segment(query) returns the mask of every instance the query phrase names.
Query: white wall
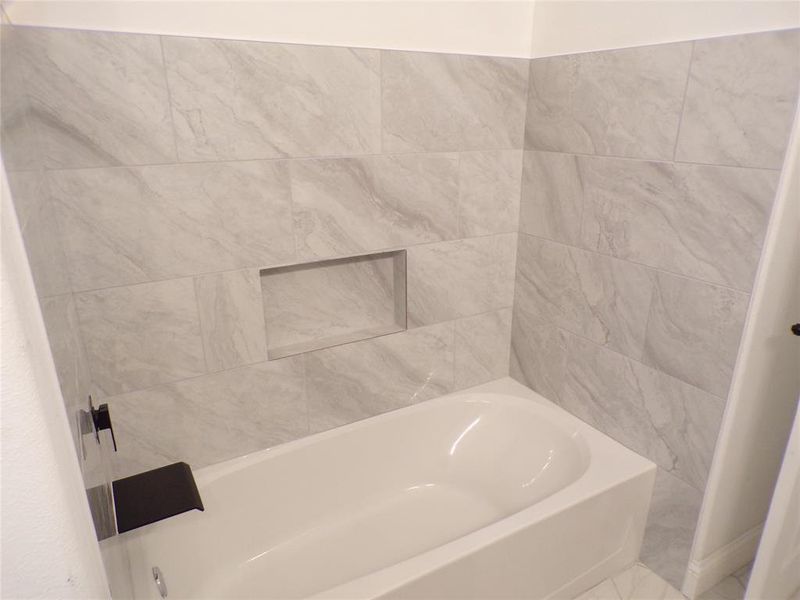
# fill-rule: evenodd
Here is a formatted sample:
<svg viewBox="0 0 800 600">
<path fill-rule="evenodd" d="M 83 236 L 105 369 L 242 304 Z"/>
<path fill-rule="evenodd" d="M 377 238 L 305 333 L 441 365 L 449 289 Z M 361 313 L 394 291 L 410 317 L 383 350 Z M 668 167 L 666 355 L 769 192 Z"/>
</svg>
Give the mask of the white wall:
<svg viewBox="0 0 800 600">
<path fill-rule="evenodd" d="M 795 0 L 631 0 L 599 1 L 595 0 L 536 0 L 535 5 L 530 56 L 539 57 L 597 50 L 629 47 L 796 27 L 800 27 L 800 2 Z"/>
<path fill-rule="evenodd" d="M 0 473 L 2 529 L 0 533 L 0 580 L 3 598 L 109 598 L 104 570 L 60 391 L 18 225 L 10 200 L 4 172 L 0 163 L 0 193 L 2 204 L 2 252 L 0 322 L 2 342 L 0 361 Z"/>
<path fill-rule="evenodd" d="M 300 0 L 200 1 L 165 0 L 153 1 L 117 0 L 74 1 L 70 0 L 8 0 L 2 4 L 14 24 L 267 41 L 520 57 L 526 58 L 711 37 L 800 26 L 800 4 L 795 0 L 356 0 Z"/>
<path fill-rule="evenodd" d="M 791 600 L 800 597 L 800 571 L 797 567 L 800 563 L 800 471 L 800 412 L 796 416 L 784 458 L 764 531 L 747 589 L 746 600 L 757 600 L 766 598 Z"/>
<path fill-rule="evenodd" d="M 46 26 L 282 42 L 521 57 L 526 57 L 529 51 L 533 4 L 531 0 L 503 1 L 448 0 L 281 0 L 232 2 L 216 1 L 183 2 L 171 0 L 148 2 L 106 0 L 91 2 L 19 0 L 5 3 L 5 10 L 13 23 Z"/>
<path fill-rule="evenodd" d="M 800 314 L 800 206 L 800 109 L 796 119 L 756 279 L 724 417 L 696 534 L 684 591 L 688 594 L 700 593 L 753 558 L 760 534 L 761 525 L 765 520 L 796 410 L 800 391 L 800 339 L 790 333 L 789 328 Z"/>
</svg>

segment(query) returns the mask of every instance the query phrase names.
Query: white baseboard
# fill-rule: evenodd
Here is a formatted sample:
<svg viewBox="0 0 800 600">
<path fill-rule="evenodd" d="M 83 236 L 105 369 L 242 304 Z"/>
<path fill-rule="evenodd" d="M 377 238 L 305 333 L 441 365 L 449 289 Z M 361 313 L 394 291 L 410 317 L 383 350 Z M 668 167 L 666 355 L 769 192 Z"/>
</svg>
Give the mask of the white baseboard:
<svg viewBox="0 0 800 600">
<path fill-rule="evenodd" d="M 763 528 L 763 523 L 749 530 L 733 541 L 720 548 L 707 557 L 699 561 L 690 561 L 684 582 L 682 591 L 689 599 L 693 599 L 711 588 L 723 579 L 751 561 L 755 556 Z"/>
</svg>

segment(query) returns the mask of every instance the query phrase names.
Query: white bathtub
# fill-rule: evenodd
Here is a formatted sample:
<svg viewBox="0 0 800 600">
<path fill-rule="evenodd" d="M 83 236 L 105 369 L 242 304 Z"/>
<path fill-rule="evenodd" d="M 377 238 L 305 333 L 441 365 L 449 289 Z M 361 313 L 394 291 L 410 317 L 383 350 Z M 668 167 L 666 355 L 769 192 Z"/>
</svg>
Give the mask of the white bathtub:
<svg viewBox="0 0 800 600">
<path fill-rule="evenodd" d="M 569 598 L 634 562 L 640 548 L 656 467 L 511 379 L 504 379 L 200 470 L 195 474 L 206 509 L 192 512 L 122 535 L 129 549 L 136 598 L 159 598 L 151 570 L 158 565 L 168 586 L 169 598 L 348 598 Z"/>
</svg>

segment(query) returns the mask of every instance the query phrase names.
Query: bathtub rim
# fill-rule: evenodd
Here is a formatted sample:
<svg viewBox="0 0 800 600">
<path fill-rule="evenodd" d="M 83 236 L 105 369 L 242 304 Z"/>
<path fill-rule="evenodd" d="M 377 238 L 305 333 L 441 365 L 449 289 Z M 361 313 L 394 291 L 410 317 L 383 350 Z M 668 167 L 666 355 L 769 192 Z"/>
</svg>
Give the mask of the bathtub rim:
<svg viewBox="0 0 800 600">
<path fill-rule="evenodd" d="M 533 399 L 536 412 L 543 412 L 545 417 L 558 427 L 561 433 L 575 443 L 582 459 L 586 462 L 576 481 L 585 475 L 592 463 L 591 446 L 586 436 L 586 427 L 606 438 L 607 437 L 548 400 L 510 378 L 503 378 L 497 380 L 389 411 L 283 443 L 193 470 L 193 474 L 199 487 L 212 484 L 220 479 L 266 460 L 270 460 L 292 452 L 372 426 L 378 423 L 387 423 L 417 412 L 425 412 L 435 407 L 449 404 L 459 400 L 464 396 L 475 394 L 488 396 L 495 395 L 503 396 L 502 402 L 506 401 L 506 396 L 516 405 L 528 408 L 529 401 Z M 526 393 L 526 397 L 522 397 L 517 386 Z M 611 442 L 618 444 L 613 439 L 607 438 Z"/>
</svg>

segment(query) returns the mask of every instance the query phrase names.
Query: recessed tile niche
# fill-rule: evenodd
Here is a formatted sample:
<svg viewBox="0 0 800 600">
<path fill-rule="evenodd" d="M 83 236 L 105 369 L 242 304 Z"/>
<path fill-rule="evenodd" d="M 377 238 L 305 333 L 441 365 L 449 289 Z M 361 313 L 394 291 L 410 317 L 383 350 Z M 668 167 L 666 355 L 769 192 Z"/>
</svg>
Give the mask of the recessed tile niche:
<svg viewBox="0 0 800 600">
<path fill-rule="evenodd" d="M 313 350 L 398 332 L 406 329 L 406 250 L 387 252 L 261 270 L 260 274 L 265 320 L 269 360 Z"/>
</svg>

